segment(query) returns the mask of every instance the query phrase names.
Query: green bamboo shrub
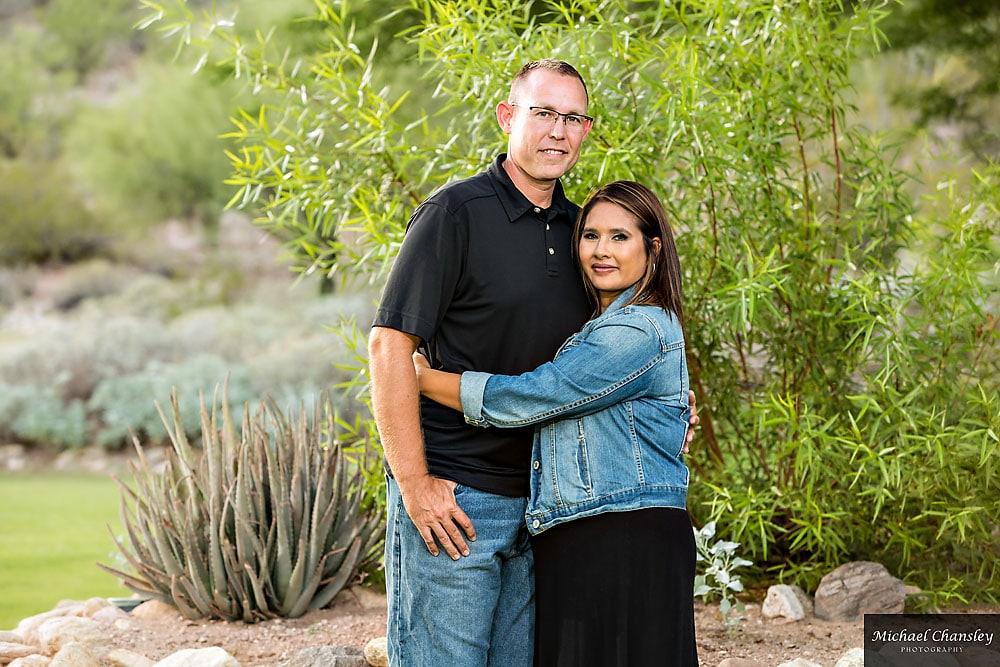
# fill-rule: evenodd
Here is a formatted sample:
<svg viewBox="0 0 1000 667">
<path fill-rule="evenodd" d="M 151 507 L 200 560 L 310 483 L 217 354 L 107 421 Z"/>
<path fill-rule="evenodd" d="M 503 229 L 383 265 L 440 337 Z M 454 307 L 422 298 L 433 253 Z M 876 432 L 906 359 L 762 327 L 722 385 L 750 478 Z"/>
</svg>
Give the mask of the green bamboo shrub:
<svg viewBox="0 0 1000 667">
<path fill-rule="evenodd" d="M 855 558 L 879 560 L 910 582 L 945 594 L 989 596 L 1000 582 L 997 531 L 1000 513 L 996 471 L 1000 366 L 997 350 L 997 172 L 986 168 L 968 190 L 943 187 L 939 202 L 912 201 L 908 175 L 897 166 L 894 138 L 867 130 L 852 109 L 851 66 L 860 57 L 872 57 L 882 42 L 879 24 L 895 4 L 872 0 L 848 9 L 838 0 L 561 1 L 419 0 L 399 4 L 413 19 L 405 37 L 415 45 L 427 74 L 407 87 L 388 87 L 379 49 L 357 46 L 350 3 L 318 1 L 315 19 L 326 27 L 327 49 L 283 60 L 265 57 L 277 45 L 225 28 L 229 13 L 196 17 L 182 0 L 154 4 L 163 30 L 181 34 L 193 48 L 229 48 L 228 63 L 272 99 L 233 118 L 232 182 L 240 189 L 230 204 L 261 209 L 260 225 L 285 240 L 301 272 L 364 276 L 377 286 L 392 261 L 411 209 L 437 185 L 480 171 L 506 145 L 493 113 L 517 69 L 528 60 L 554 56 L 575 63 L 589 84 L 594 125 L 579 163 L 563 183 L 578 202 L 595 184 L 627 177 L 649 184 L 663 199 L 677 232 L 685 280 L 689 366 L 703 424 L 689 461 L 694 470 L 690 507 L 698 524 L 714 521 L 754 560 L 757 576 L 792 580 L 810 590 L 828 570 Z"/>
<path fill-rule="evenodd" d="M 297 416 L 287 415 L 273 403 L 265 400 L 253 414 L 247 404 L 239 431 L 224 398 L 214 400 L 211 411 L 202 404 L 202 450 L 194 449 L 185 434 L 176 393 L 172 397 L 171 449 L 162 470 L 153 470 L 137 440 L 138 463 L 132 465 L 135 487 L 122 483 L 122 522 L 128 537 L 114 540 L 129 566 L 128 571 L 100 564 L 136 593 L 172 604 L 187 618 L 213 618 L 251 622 L 274 617 L 298 617 L 310 609 L 321 608 L 376 559 L 382 539 L 382 512 L 366 502 L 362 472 L 372 463 L 364 451 L 346 449 L 335 434 L 334 419 L 323 402 L 317 402 L 311 414 L 304 407 Z"/>
</svg>

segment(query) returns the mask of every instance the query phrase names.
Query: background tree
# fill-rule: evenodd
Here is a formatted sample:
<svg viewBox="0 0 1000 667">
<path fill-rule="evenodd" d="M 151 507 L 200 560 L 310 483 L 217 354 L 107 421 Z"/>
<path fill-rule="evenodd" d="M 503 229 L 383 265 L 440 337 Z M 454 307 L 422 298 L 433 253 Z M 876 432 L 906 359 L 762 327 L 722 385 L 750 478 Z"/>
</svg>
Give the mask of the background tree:
<svg viewBox="0 0 1000 667">
<path fill-rule="evenodd" d="M 981 159 L 1000 157 L 1000 104 L 997 99 L 1000 92 L 1000 5 L 992 0 L 906 0 L 883 24 L 890 48 L 910 56 L 923 76 L 905 75 L 894 89 L 903 106 L 919 110 L 918 122 L 925 126 L 934 122 L 946 122 L 960 127 L 965 144 Z"/>
<path fill-rule="evenodd" d="M 591 86 L 596 123 L 580 163 L 564 181 L 570 196 L 579 201 L 594 184 L 626 176 L 647 183 L 662 196 L 675 222 L 685 274 L 691 378 L 701 402 L 704 427 L 691 462 L 695 470 L 691 508 L 698 523 L 712 519 L 744 545 L 765 574 L 812 586 L 830 568 L 850 559 L 878 559 L 904 578 L 942 594 L 985 595 L 1000 578 L 996 527 L 1000 521 L 996 471 L 1000 408 L 996 339 L 998 170 L 985 168 L 966 191 L 946 190 L 926 220 L 906 195 L 905 180 L 885 139 L 850 123 L 850 64 L 877 46 L 887 2 L 866 2 L 847 15 L 836 0 L 641 2 L 573 0 L 564 2 L 412 0 L 414 23 L 404 36 L 417 51 L 431 100 L 410 95 L 411 87 L 392 87 L 379 47 L 360 48 L 350 4 L 317 1 L 315 21 L 325 33 L 325 51 L 272 60 L 268 38 L 213 14 L 199 18 L 180 0 L 168 7 L 148 1 L 163 28 L 207 49 L 238 75 L 264 93 L 264 102 L 234 119 L 233 181 L 241 190 L 231 203 L 262 209 L 260 225 L 284 239 L 301 272 L 362 275 L 378 285 L 392 261 L 411 209 L 437 185 L 479 171 L 505 145 L 492 111 L 520 64 L 548 55 L 575 62 Z M 370 421 L 358 437 L 375 437 Z"/>
</svg>

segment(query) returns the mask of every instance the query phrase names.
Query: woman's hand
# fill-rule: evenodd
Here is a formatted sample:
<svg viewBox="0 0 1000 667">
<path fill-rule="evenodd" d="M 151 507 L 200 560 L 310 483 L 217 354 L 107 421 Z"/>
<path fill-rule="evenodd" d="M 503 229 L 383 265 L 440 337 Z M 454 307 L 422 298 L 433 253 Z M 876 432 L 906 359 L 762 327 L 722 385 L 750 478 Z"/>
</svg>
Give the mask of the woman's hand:
<svg viewBox="0 0 1000 667">
<path fill-rule="evenodd" d="M 429 369 L 430 365 L 426 357 L 419 352 L 420 351 L 415 351 L 412 356 L 414 367 L 417 372 L 418 376 L 419 376 L 421 369 Z"/>
</svg>

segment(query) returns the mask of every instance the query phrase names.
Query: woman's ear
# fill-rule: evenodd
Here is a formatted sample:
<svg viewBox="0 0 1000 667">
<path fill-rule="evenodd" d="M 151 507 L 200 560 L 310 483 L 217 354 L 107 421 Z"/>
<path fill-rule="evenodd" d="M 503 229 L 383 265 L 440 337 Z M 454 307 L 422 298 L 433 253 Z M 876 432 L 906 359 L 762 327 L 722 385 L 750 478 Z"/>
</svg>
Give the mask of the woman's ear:
<svg viewBox="0 0 1000 667">
<path fill-rule="evenodd" d="M 655 259 L 655 257 L 659 256 L 661 249 L 661 239 L 658 237 L 654 237 L 651 241 L 651 251 Z"/>
</svg>

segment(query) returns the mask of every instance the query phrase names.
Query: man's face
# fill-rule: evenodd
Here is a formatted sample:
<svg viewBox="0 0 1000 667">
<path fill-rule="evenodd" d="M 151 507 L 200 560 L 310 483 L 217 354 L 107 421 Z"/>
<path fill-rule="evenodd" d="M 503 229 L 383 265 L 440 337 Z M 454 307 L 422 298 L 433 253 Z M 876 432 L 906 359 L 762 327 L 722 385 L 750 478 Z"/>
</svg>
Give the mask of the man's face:
<svg viewBox="0 0 1000 667">
<path fill-rule="evenodd" d="M 581 117 L 587 113 L 587 97 L 582 83 L 575 78 L 546 70 L 535 70 L 514 89 L 511 100 L 498 104 L 497 117 L 501 127 L 509 136 L 508 157 L 518 176 L 543 187 L 560 178 L 572 168 L 578 160 L 582 144 L 591 127 L 590 121 L 577 122 L 580 118 L 565 119 L 566 115 Z M 513 174 L 516 185 L 519 179 Z"/>
</svg>

